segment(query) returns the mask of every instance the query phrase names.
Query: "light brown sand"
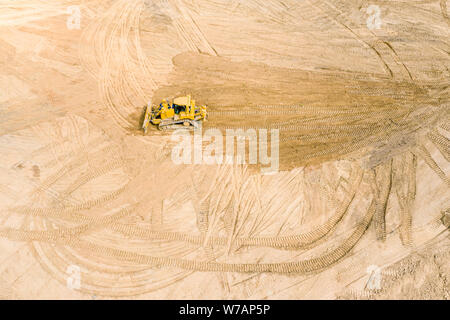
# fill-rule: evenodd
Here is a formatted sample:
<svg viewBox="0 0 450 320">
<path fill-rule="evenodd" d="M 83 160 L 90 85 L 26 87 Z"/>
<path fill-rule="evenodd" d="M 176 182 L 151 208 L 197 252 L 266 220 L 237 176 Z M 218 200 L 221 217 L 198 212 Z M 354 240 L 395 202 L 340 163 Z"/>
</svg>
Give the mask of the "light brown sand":
<svg viewBox="0 0 450 320">
<path fill-rule="evenodd" d="M 0 299 L 93 299 L 114 298 L 175 299 L 449 299 L 450 120 L 448 0 L 413 1 L 181 0 L 106 0 L 60 1 L 18 0 L 0 2 Z M 144 106 L 149 102 L 191 93 L 199 103 L 208 105 L 209 117 L 203 129 L 280 129 L 280 172 L 262 176 L 258 166 L 226 165 L 173 165 L 171 136 L 152 128 L 145 137 L 139 129 Z M 370 30 L 367 25 L 369 5 L 379 5 L 382 28 Z M 81 12 L 80 29 L 68 30 L 69 6 L 78 6 Z M 80 287 L 70 286 L 73 266 L 81 270 Z M 374 270 L 380 270 L 380 287 L 374 286 Z"/>
</svg>

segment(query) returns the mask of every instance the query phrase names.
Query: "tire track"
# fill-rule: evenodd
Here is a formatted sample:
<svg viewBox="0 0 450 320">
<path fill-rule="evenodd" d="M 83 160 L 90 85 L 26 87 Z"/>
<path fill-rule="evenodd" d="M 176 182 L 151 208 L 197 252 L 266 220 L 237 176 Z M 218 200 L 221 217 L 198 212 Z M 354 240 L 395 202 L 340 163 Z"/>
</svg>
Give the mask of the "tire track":
<svg viewBox="0 0 450 320">
<path fill-rule="evenodd" d="M 450 162 L 450 140 L 446 138 L 446 137 L 442 135 L 435 129 L 433 130 L 427 134 L 428 139 L 433 143 L 440 152 L 445 159 Z"/>
<path fill-rule="evenodd" d="M 413 154 L 408 152 L 394 159 L 394 163 L 393 172 L 395 180 L 395 190 L 400 208 L 400 235 L 403 245 L 408 245 L 409 247 L 412 243 L 412 214 L 413 204 L 416 193 L 416 169 L 417 165 L 416 156 Z"/>
<path fill-rule="evenodd" d="M 325 223 L 316 229 L 310 232 L 304 234 L 291 236 L 267 237 L 234 238 L 233 242 L 235 246 L 260 246 L 282 248 L 292 248 L 296 249 L 308 246 L 321 239 L 331 232 L 342 219 L 349 207 L 359 187 L 363 175 L 362 170 L 353 170 L 351 179 L 351 189 L 346 197 L 334 215 Z M 156 239 L 161 239 L 175 241 L 181 241 L 199 245 L 210 245 L 224 246 L 229 245 L 229 237 L 217 237 L 213 236 L 208 239 L 204 236 L 197 236 L 174 232 L 150 231 L 138 227 L 127 225 L 114 225 L 113 229 L 128 236 L 134 236 L 140 239 L 145 239 L 149 240 Z"/>
<path fill-rule="evenodd" d="M 414 153 L 415 154 L 423 159 L 428 166 L 435 172 L 448 187 L 450 187 L 450 180 L 446 175 L 445 173 L 439 166 L 432 157 L 431 155 L 424 145 L 423 145 L 418 146 L 418 147 Z"/>
<path fill-rule="evenodd" d="M 375 176 L 374 178 L 376 182 L 374 188 L 376 189 L 374 192 L 376 199 L 376 209 L 374 219 L 374 224 L 376 235 L 378 240 L 384 241 L 386 238 L 386 225 L 385 218 L 387 210 L 387 205 L 392 185 L 392 160 L 387 163 L 383 164 L 379 166 L 375 169 Z"/>
<path fill-rule="evenodd" d="M 131 261 L 141 264 L 147 264 L 162 267 L 168 267 L 194 271 L 209 272 L 235 272 L 244 273 L 267 272 L 280 273 L 284 274 L 293 273 L 302 274 L 320 270 L 337 262 L 345 256 L 356 244 L 363 235 L 371 222 L 375 209 L 374 201 L 373 200 L 364 218 L 361 220 L 356 229 L 341 245 L 332 251 L 315 258 L 295 262 L 277 263 L 230 263 L 208 262 L 171 258 L 165 258 L 155 257 L 133 253 L 127 251 L 96 245 L 82 241 L 73 242 L 72 244 L 84 250 L 88 250 L 96 254 L 102 255 L 113 256 L 120 260 Z"/>
</svg>

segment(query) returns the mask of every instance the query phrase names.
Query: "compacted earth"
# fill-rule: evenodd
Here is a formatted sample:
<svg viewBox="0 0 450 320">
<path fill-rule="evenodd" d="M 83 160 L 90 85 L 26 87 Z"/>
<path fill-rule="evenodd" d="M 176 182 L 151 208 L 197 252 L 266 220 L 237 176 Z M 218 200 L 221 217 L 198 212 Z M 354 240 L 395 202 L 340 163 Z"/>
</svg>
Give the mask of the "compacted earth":
<svg viewBox="0 0 450 320">
<path fill-rule="evenodd" d="M 0 0 L 0 299 L 95 299 L 118 298 L 161 299 L 448 299 L 450 287 L 449 231 L 450 215 L 450 26 L 448 1 L 314 0 Z M 208 117 L 200 129 L 183 136 L 151 127 L 145 136 L 141 128 L 145 105 L 190 94 L 199 105 L 207 105 Z M 244 135 L 244 159 L 225 157 L 240 148 L 226 142 L 231 133 Z M 211 162 L 196 160 L 198 150 L 202 156 L 215 149 Z M 192 151 L 181 163 L 175 158 L 180 148 Z M 202 143 L 193 148 L 195 137 L 203 137 Z"/>
</svg>

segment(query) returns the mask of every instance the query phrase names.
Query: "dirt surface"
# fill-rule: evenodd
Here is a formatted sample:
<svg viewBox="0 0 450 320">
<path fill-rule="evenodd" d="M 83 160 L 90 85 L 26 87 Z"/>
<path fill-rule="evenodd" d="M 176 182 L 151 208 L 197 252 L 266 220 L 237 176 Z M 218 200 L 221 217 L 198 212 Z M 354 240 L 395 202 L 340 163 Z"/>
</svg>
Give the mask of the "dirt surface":
<svg viewBox="0 0 450 320">
<path fill-rule="evenodd" d="M 0 299 L 96 299 L 119 298 L 167 299 L 449 299 L 450 119 L 450 62 L 448 1 L 373 1 L 141 0 L 92 0 L 72 1 L 0 0 Z M 225 133 L 229 130 L 279 131 L 279 169 L 264 175 L 262 164 L 212 163 L 175 164 L 172 153 L 177 144 L 172 135 L 152 128 L 145 136 L 140 128 L 146 104 L 191 93 L 198 104 L 208 105 L 208 118 L 201 129 Z M 371 28 L 373 15 L 379 11 L 380 28 Z"/>
</svg>

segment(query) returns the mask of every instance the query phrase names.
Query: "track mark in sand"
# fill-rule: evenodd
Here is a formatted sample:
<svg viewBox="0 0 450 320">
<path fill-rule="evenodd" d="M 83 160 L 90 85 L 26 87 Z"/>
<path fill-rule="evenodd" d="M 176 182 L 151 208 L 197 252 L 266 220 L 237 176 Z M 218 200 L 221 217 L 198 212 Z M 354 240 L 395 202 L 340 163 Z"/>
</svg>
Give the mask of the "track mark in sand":
<svg viewBox="0 0 450 320">
<path fill-rule="evenodd" d="M 450 123 L 445 123 L 441 125 L 441 129 L 442 127 L 445 131 L 450 132 Z"/>
<path fill-rule="evenodd" d="M 65 190 L 60 193 L 60 199 L 63 201 L 68 197 L 76 190 L 82 186 L 86 184 L 95 178 L 100 177 L 112 171 L 123 167 L 124 165 L 122 159 L 117 159 L 119 160 L 108 161 L 100 167 L 95 168 L 91 169 L 91 171 L 86 173 L 81 176 L 75 181 Z"/>
<path fill-rule="evenodd" d="M 206 53 L 212 55 L 218 56 L 219 55 L 214 47 L 210 43 L 204 34 L 201 30 L 198 24 L 195 20 L 191 11 L 182 1 L 172 0 L 166 0 L 169 7 L 172 11 L 176 12 L 176 17 L 172 19 L 173 24 L 179 35 L 184 41 L 187 47 L 191 50 L 195 52 L 202 53 Z"/>
<path fill-rule="evenodd" d="M 34 22 L 45 19 L 66 14 L 66 7 L 58 1 L 42 1 L 37 0 L 33 1 L 15 1 L 5 4 L 0 4 L 0 26 L 7 26 L 9 27 L 17 25 L 23 25 L 27 23 Z"/>
<path fill-rule="evenodd" d="M 213 262 L 204 263 L 197 261 L 192 261 L 163 257 L 153 257 L 145 256 L 145 264 L 151 262 L 152 267 L 171 266 L 180 267 L 191 271 L 195 270 L 206 271 L 212 268 L 212 271 L 231 272 L 261 272 L 270 271 L 283 273 L 288 272 L 308 272 L 317 268 L 321 268 L 340 259 L 347 252 L 356 240 L 356 238 L 362 236 L 362 224 L 353 235 L 343 245 L 339 250 L 337 249 L 332 255 L 328 254 L 321 258 L 314 259 L 299 263 L 275 264 L 242 264 L 230 265 Z M 57 243 L 69 245 L 79 249 L 87 248 L 94 249 L 97 254 L 103 255 L 106 253 L 108 257 L 112 257 L 121 260 L 124 253 L 126 257 L 132 257 L 134 262 L 134 258 L 143 256 L 139 254 L 133 253 L 112 248 L 98 250 L 99 246 L 92 243 L 86 243 L 84 240 L 80 240 L 84 246 L 80 247 L 80 242 L 75 238 L 81 233 L 86 231 L 89 225 L 100 227 L 105 227 L 114 221 L 109 217 L 101 218 L 95 223 L 86 223 L 71 229 L 56 230 L 47 234 L 39 231 L 25 232 L 26 231 L 3 230 L 3 235 L 24 241 L 30 239 Z M 321 238 L 329 232 L 328 224 L 332 228 L 336 221 L 342 218 L 334 216 L 328 223 L 311 233 L 311 237 L 305 238 L 317 237 Z M 363 174 L 361 170 L 352 170 L 354 176 L 350 180 L 354 191 L 358 190 L 359 182 Z M 237 231 L 241 228 L 243 221 L 234 218 L 234 230 Z M 278 240 L 284 246 L 288 241 L 288 237 L 279 237 Z M 229 237 L 223 239 L 223 245 L 229 244 Z M 233 237 L 231 241 L 236 242 L 238 238 Z M 214 215 L 218 214 L 216 209 L 212 211 Z M 354 195 L 350 194 L 348 198 L 353 199 Z M 265 238 L 264 242 L 270 241 L 270 238 Z M 212 222 L 212 227 L 216 224 Z M 118 224 L 114 223 L 113 227 Z M 216 178 L 220 178 L 219 174 Z M 364 230 L 368 226 L 364 226 Z"/>
<path fill-rule="evenodd" d="M 431 131 L 430 131 L 427 136 L 430 141 L 434 144 L 445 159 L 450 162 L 450 140 L 446 138 L 446 137 L 442 135 L 435 129 Z"/>
<path fill-rule="evenodd" d="M 37 230 L 18 230 L 10 228 L 0 228 L 0 236 L 8 238 L 17 241 L 27 241 L 25 242 L 34 241 L 57 242 L 63 239 L 67 241 L 84 233 L 91 230 L 104 227 L 129 215 L 131 213 L 129 208 L 124 208 L 118 212 L 105 217 L 99 217 L 90 221 L 91 222 L 72 228 L 62 228 L 55 230 L 35 231 Z"/>
<path fill-rule="evenodd" d="M 450 26 L 450 19 L 447 12 L 447 0 L 440 0 L 440 6 L 443 18 L 444 18 L 449 26 Z"/>
<path fill-rule="evenodd" d="M 249 263 L 223 264 L 217 257 L 225 252 L 230 255 L 238 251 L 238 246 L 288 248 L 300 248 L 325 238 L 343 218 L 356 192 L 363 188 L 359 183 L 363 177 L 341 178 L 347 192 L 341 202 L 329 194 L 337 188 L 329 188 L 327 196 L 336 209 L 336 213 L 318 228 L 309 233 L 296 236 L 284 236 L 285 223 L 292 214 L 297 218 L 295 210 L 303 204 L 299 199 L 287 205 L 275 199 L 277 190 L 291 190 L 297 175 L 280 174 L 278 180 L 263 186 L 275 191 L 275 196 L 262 203 L 261 198 L 263 184 L 241 177 L 235 172 L 224 172 L 217 176 L 208 192 L 208 208 L 200 209 L 208 213 L 198 215 L 200 236 L 168 231 L 148 231 L 148 225 L 139 226 L 126 224 L 112 218 L 97 218 L 75 212 L 115 199 L 126 189 L 127 193 L 120 201 L 131 195 L 134 189 L 126 185 L 99 198 L 57 208 L 14 208 L 18 211 L 29 214 L 36 222 L 34 229 L 3 230 L 3 236 L 23 241 L 36 240 L 30 246 L 35 249 L 35 257 L 63 284 L 65 268 L 73 262 L 102 273 L 98 277 L 83 272 L 88 288 L 82 288 L 82 292 L 119 296 L 134 295 L 170 285 L 197 271 L 218 271 L 225 287 L 228 279 L 222 272 L 250 272 L 305 273 L 325 268 L 348 254 L 363 235 L 373 216 L 379 238 L 385 238 L 385 225 L 386 204 L 391 188 L 397 192 L 401 208 L 401 237 L 405 244 L 410 243 L 411 205 L 414 186 L 415 160 L 413 156 L 406 154 L 395 159 L 394 166 L 402 186 L 392 184 L 390 167 L 381 166 L 375 169 L 375 191 L 367 213 L 351 236 L 336 249 L 319 257 L 298 262 L 261 264 L 258 259 Z M 142 83 L 152 78 L 129 72 L 137 67 L 148 68 L 143 74 L 150 75 L 151 64 L 146 64 L 144 52 L 133 53 L 139 41 L 139 34 L 133 26 L 138 25 L 139 15 L 136 2 L 117 1 L 114 9 L 105 15 L 105 29 L 101 24 L 91 30 L 92 37 L 104 43 L 95 44 L 96 57 L 85 64 L 98 78 L 101 93 L 116 121 L 124 128 L 129 110 L 133 103 L 132 95 L 143 97 L 146 91 Z M 88 171 L 65 184 L 58 196 L 63 199 L 88 182 L 121 166 L 121 160 L 104 163 L 104 159 L 84 152 L 84 148 L 90 148 L 80 134 L 81 129 L 74 124 L 72 153 L 81 148 Z M 366 147 L 370 141 L 380 139 L 382 127 L 355 124 L 352 128 L 344 126 L 324 139 L 339 135 L 349 140 L 353 138 L 351 129 L 361 130 L 364 136 L 375 135 L 370 139 L 358 143 L 356 147 Z M 207 46 L 202 39 L 206 39 L 190 14 L 193 24 L 183 23 L 177 28 L 189 47 Z M 385 52 L 391 49 L 386 64 L 394 78 L 398 70 L 391 65 L 392 58 L 397 65 L 402 63 L 391 45 L 387 42 L 382 44 L 381 59 Z M 278 122 L 274 125 L 281 130 L 297 130 L 299 124 L 308 130 L 319 127 L 324 131 L 329 129 L 326 124 L 315 125 L 293 122 Z M 435 133 L 430 133 L 429 137 L 446 157 L 445 151 L 448 147 L 447 141 Z M 340 115 L 323 109 L 317 111 L 317 118 L 345 118 L 344 110 Z M 44 181 L 44 190 L 55 178 L 57 183 L 71 172 L 57 172 Z M 52 224 L 55 217 L 65 226 L 69 223 L 80 222 L 79 226 L 57 230 Z M 208 261 L 201 255 L 190 255 L 203 245 Z M 56 164 L 64 165 L 55 149 L 51 146 Z M 102 231 L 91 235 L 86 228 L 91 224 Z M 395 123 L 383 129 L 393 132 L 403 125 Z M 277 1 L 269 1 L 268 10 L 275 13 Z M 313 142 L 320 136 L 314 133 L 304 139 Z M 130 241 L 131 247 L 117 245 L 121 240 Z M 344 143 L 338 147 L 347 151 L 353 147 Z M 415 131 L 411 123 L 406 123 L 402 128 Z M 361 113 L 354 118 L 355 122 L 360 121 L 366 114 Z M 215 181 L 222 181 L 223 189 L 215 188 Z M 113 70 L 117 59 L 121 61 L 119 70 Z M 270 228 L 277 219 L 283 220 L 275 228 Z M 319 155 L 324 151 L 316 149 L 312 157 Z M 297 111 L 287 109 L 284 114 L 290 115 Z M 175 228 L 160 222 L 161 228 Z M 175 271 L 166 269 L 159 271 L 163 267 L 176 267 Z M 127 274 L 125 279 L 116 275 L 121 272 Z M 436 166 L 436 162 L 429 158 L 427 163 Z M 97 160 L 103 163 L 104 167 L 96 167 Z M 216 195 L 215 190 L 224 190 L 223 194 Z M 269 238 L 260 234 L 276 234 Z M 272 111 L 268 110 L 266 114 L 275 115 Z M 271 214 L 281 212 L 281 217 Z M 245 111 L 240 115 L 252 115 Z M 258 0 L 251 3 L 262 5 Z M 201 222 L 202 215 L 208 218 Z M 217 231 L 225 231 L 224 236 Z M 442 172 L 435 168 L 442 177 Z M 406 72 L 411 76 L 405 65 Z"/>
<path fill-rule="evenodd" d="M 376 235 L 378 240 L 386 240 L 386 226 L 385 217 L 387 208 L 387 204 L 391 190 L 392 182 L 392 160 L 386 163 L 379 166 L 374 170 L 375 177 L 374 178 L 376 182 L 374 185 L 374 192 L 376 200 L 376 209 L 374 217 L 374 224 Z"/>
<path fill-rule="evenodd" d="M 412 224 L 412 217 L 413 203 L 415 199 L 416 191 L 416 174 L 417 162 L 416 157 L 413 153 L 407 152 L 393 159 L 393 174 L 395 181 L 395 190 L 400 208 L 400 228 L 399 228 L 401 240 L 404 245 L 412 245 L 412 234 L 411 230 Z"/>
<path fill-rule="evenodd" d="M 82 240 L 77 240 L 69 241 L 68 244 L 74 245 L 78 248 L 89 251 L 101 256 L 104 255 L 117 258 L 118 260 L 135 262 L 141 265 L 150 265 L 159 267 L 174 267 L 194 271 L 238 272 L 265 272 L 288 273 L 306 273 L 322 269 L 338 261 L 350 251 L 362 236 L 367 228 L 371 220 L 375 210 L 374 200 L 372 201 L 365 216 L 360 222 L 355 230 L 350 237 L 345 240 L 340 246 L 331 252 L 315 258 L 301 261 L 283 263 L 245 264 L 234 264 L 211 262 L 205 262 L 173 258 L 149 256 L 93 244 Z"/>
<path fill-rule="evenodd" d="M 426 163 L 441 179 L 450 189 L 450 180 L 446 175 L 445 173 L 439 166 L 433 158 L 430 153 L 424 145 L 421 145 L 417 147 L 418 148 L 414 151 L 414 155 L 415 154 L 422 158 Z"/>
<path fill-rule="evenodd" d="M 171 267 L 194 271 L 213 272 L 230 272 L 251 273 L 258 272 L 293 273 L 302 274 L 320 270 L 337 262 L 345 256 L 356 244 L 363 235 L 368 227 L 373 216 L 375 209 L 374 201 L 372 201 L 365 216 L 360 222 L 350 237 L 345 240 L 339 247 L 330 252 L 318 257 L 301 261 L 282 263 L 235 263 L 237 264 L 229 263 L 207 262 L 173 258 L 163 258 L 133 253 L 127 251 L 96 245 L 82 241 L 78 241 L 74 243 L 78 248 L 82 248 L 96 254 L 105 254 L 109 256 L 113 256 L 120 260 L 135 262 L 141 264 L 147 264 L 160 267 Z"/>
<path fill-rule="evenodd" d="M 62 284 L 66 284 L 66 271 L 67 267 L 74 264 L 80 267 L 82 271 L 83 282 L 79 291 L 84 293 L 100 295 L 106 297 L 110 296 L 117 297 L 135 296 L 163 288 L 171 285 L 191 275 L 192 271 L 170 271 L 164 270 L 156 271 L 146 266 L 120 262 L 109 257 L 93 256 L 81 250 L 76 246 L 71 246 L 70 242 L 82 232 L 90 231 L 92 227 L 96 229 L 102 229 L 132 212 L 125 212 L 126 208 L 113 215 L 87 219 L 84 224 L 69 230 L 70 237 L 65 239 L 69 242 L 69 246 L 64 246 L 64 241 L 50 241 L 50 243 L 40 242 L 32 242 L 31 246 L 34 256 L 44 269 Z M 173 245 L 166 245 L 160 244 L 144 250 L 155 254 L 169 256 L 185 256 L 195 251 L 196 249 L 177 244 Z M 143 247 L 139 243 L 132 242 L 124 246 L 129 250 L 142 251 Z M 48 229 L 47 225 L 41 220 L 35 220 L 35 225 L 41 229 Z M 90 241 L 96 242 L 97 238 L 95 235 Z M 114 238 L 107 238 L 108 242 L 114 241 Z M 128 241 L 121 237 L 121 242 Z M 95 271 L 95 275 L 91 275 L 92 271 Z M 60 230 L 53 231 L 60 232 Z"/>
<path fill-rule="evenodd" d="M 45 181 L 39 184 L 31 194 L 32 195 L 39 193 L 45 192 L 50 189 L 53 184 L 54 184 L 60 179 L 67 175 L 73 170 L 81 167 L 86 164 L 86 153 L 79 153 L 75 158 L 61 168 L 55 173 L 49 177 L 47 177 Z M 92 154 L 93 158 L 100 156 L 108 156 L 108 154 L 114 155 L 117 150 L 114 146 L 109 145 L 103 149 Z"/>
<path fill-rule="evenodd" d="M 106 202 L 113 201 L 123 193 L 127 188 L 129 184 L 125 184 L 125 185 L 116 190 L 105 195 L 100 197 L 75 204 L 65 203 L 63 207 L 32 207 L 22 206 L 10 208 L 9 211 L 10 211 L 37 217 L 47 217 L 60 219 L 64 219 L 75 222 L 80 221 L 89 221 L 92 219 L 90 217 L 77 213 L 77 212 L 90 209 Z"/>
<path fill-rule="evenodd" d="M 35 242 L 30 245 L 34 257 L 49 274 L 63 285 L 66 285 L 67 276 L 66 271 L 68 266 L 75 265 L 81 267 L 83 283 L 78 291 L 89 294 L 94 294 L 106 297 L 121 297 L 134 296 L 160 289 L 171 285 L 189 276 L 193 272 L 187 271 L 175 271 L 171 272 L 166 270 L 160 271 L 151 269 L 145 266 L 124 263 L 107 259 L 98 258 L 93 260 L 91 256 L 77 250 L 66 249 L 64 246 Z M 189 254 L 193 249 L 183 251 L 182 255 Z M 94 270 L 95 275 L 91 275 Z"/>
<path fill-rule="evenodd" d="M 147 103 L 150 99 L 151 92 L 156 88 L 155 73 L 150 62 L 146 57 L 141 45 L 139 30 L 140 17 L 145 4 L 138 0 L 118 0 L 107 10 L 91 22 L 83 34 L 80 46 L 80 55 L 83 66 L 99 81 L 99 90 L 103 100 L 117 124 L 125 131 L 135 126 L 128 119 L 130 114 L 134 112 L 136 105 Z"/>
<path fill-rule="evenodd" d="M 289 236 L 258 236 L 244 238 L 235 236 L 232 240 L 234 247 L 249 246 L 261 246 L 279 248 L 286 248 L 297 249 L 309 246 L 327 236 L 336 226 L 347 212 L 350 205 L 353 200 L 361 182 L 362 176 L 362 170 L 356 168 L 352 171 L 349 184 L 350 188 L 345 198 L 337 209 L 335 214 L 325 223 L 316 229 L 305 234 Z M 128 236 L 149 240 L 160 239 L 185 242 L 199 245 L 230 246 L 230 237 L 220 237 L 212 236 L 206 237 L 207 225 L 207 219 L 202 215 L 202 223 L 201 228 L 203 235 L 199 236 L 185 234 L 177 232 L 151 231 L 135 226 L 119 224 L 114 225 L 113 229 Z M 233 221 L 236 221 L 234 217 Z"/>
<path fill-rule="evenodd" d="M 115 168 L 120 169 L 124 164 L 121 160 L 119 149 L 108 140 L 107 136 L 95 132 L 91 135 L 89 130 L 81 137 L 79 128 L 86 128 L 87 123 L 81 118 L 64 117 L 48 123 L 44 123 L 25 130 L 32 130 L 33 134 L 29 139 L 31 144 L 37 137 L 46 140 L 59 141 L 58 148 L 52 148 L 50 155 L 54 159 L 46 163 L 45 152 L 49 150 L 50 143 L 28 154 L 24 154 L 24 158 L 44 169 L 45 174 L 40 173 L 44 181 L 38 182 L 30 178 L 28 182 L 33 187 L 30 191 L 29 196 L 37 195 L 39 200 L 47 200 L 39 196 L 45 193 L 51 196 L 49 200 L 59 202 L 56 207 L 40 207 L 32 208 L 25 206 L 13 208 L 8 208 L 8 211 L 34 215 L 34 216 L 57 215 L 62 212 L 68 213 L 88 208 L 105 201 L 111 200 L 122 192 L 124 181 L 119 181 L 120 189 L 113 191 L 107 191 L 106 195 L 79 203 L 67 198 L 68 194 L 55 190 L 60 188 L 66 178 L 70 181 L 74 178 L 76 179 L 66 188 L 69 194 L 73 192 L 91 179 L 102 176 Z M 83 173 L 83 170 L 90 168 L 90 161 L 96 164 L 93 172 Z M 59 136 L 64 137 L 64 146 L 60 143 Z M 127 176 L 123 173 L 119 178 L 123 180 Z M 60 161 L 67 158 L 71 160 L 64 162 Z M 68 175 L 82 174 L 78 177 Z M 87 139 L 86 144 L 81 140 Z M 54 188 L 55 183 L 59 185 Z"/>
<path fill-rule="evenodd" d="M 337 8 L 331 3 L 327 1 L 308 1 L 312 6 L 317 8 L 330 18 L 350 32 L 355 38 L 373 51 L 379 59 L 390 78 L 396 78 L 398 77 L 403 80 L 407 79 L 413 81 L 410 71 L 398 56 L 392 45 L 385 41 L 380 40 L 372 31 L 363 28 L 359 28 L 357 24 L 352 21 L 345 13 Z"/>
</svg>

